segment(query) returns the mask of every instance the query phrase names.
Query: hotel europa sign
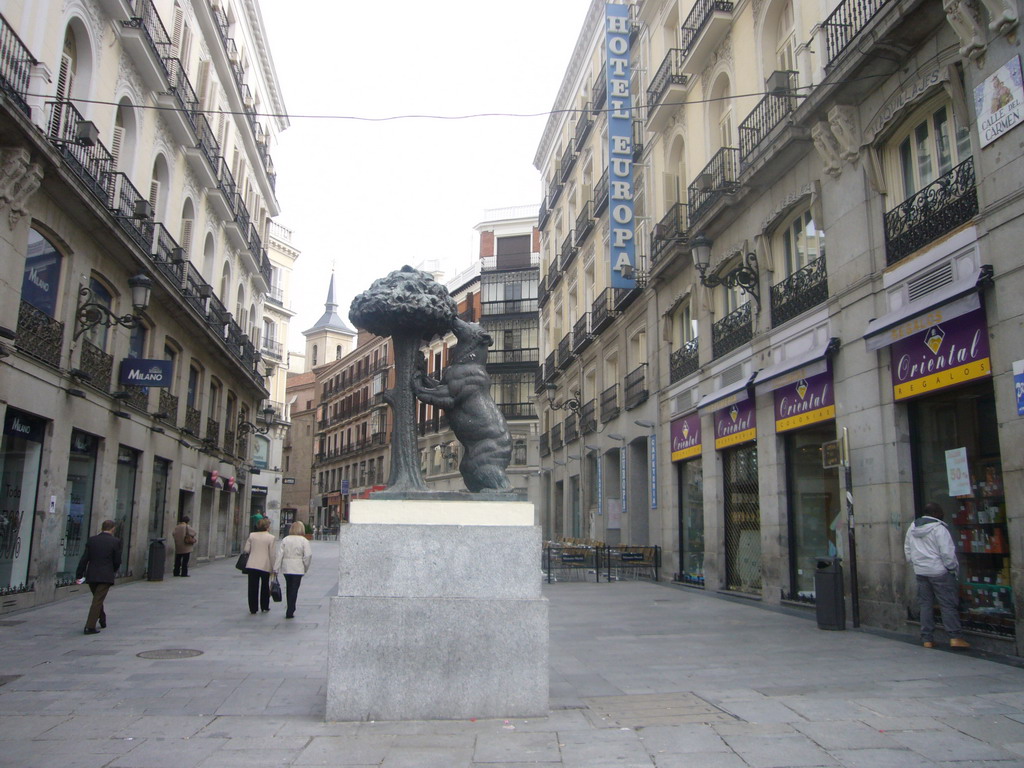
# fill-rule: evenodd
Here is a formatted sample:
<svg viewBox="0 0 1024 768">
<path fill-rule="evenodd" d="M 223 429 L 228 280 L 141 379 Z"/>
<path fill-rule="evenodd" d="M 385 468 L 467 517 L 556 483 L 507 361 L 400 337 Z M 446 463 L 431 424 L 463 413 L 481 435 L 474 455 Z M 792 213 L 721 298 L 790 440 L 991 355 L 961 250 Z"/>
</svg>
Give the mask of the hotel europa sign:
<svg viewBox="0 0 1024 768">
<path fill-rule="evenodd" d="M 611 288 L 634 288 L 636 263 L 632 133 L 633 115 L 630 85 L 630 35 L 629 6 L 607 3 L 605 7 L 605 32 L 608 127 L 610 242 Z"/>
</svg>

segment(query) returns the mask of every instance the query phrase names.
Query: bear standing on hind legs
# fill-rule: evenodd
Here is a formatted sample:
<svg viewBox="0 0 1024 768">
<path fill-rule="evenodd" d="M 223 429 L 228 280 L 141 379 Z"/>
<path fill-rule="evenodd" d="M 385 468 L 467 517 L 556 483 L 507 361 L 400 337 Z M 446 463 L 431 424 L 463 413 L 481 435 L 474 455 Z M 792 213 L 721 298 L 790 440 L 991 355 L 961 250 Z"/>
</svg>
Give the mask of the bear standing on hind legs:
<svg viewBox="0 0 1024 768">
<path fill-rule="evenodd" d="M 452 348 L 450 362 L 440 382 L 428 376 L 422 369 L 412 383 L 416 396 L 425 403 L 444 408 L 455 436 L 465 448 L 460 470 L 468 491 L 475 493 L 486 490 L 509 490 L 511 486 L 505 471 L 511 460 L 511 440 L 505 419 L 490 395 L 490 378 L 486 371 L 487 352 L 494 340 L 476 323 L 469 323 L 456 316 L 451 326 L 458 343 Z"/>
</svg>

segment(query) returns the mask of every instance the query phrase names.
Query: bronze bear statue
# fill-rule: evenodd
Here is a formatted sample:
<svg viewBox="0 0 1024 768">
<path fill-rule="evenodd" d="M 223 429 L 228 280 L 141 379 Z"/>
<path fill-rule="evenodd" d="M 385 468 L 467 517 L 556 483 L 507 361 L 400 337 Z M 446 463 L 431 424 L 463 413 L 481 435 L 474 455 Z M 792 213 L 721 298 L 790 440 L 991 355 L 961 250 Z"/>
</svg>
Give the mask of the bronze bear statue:
<svg viewBox="0 0 1024 768">
<path fill-rule="evenodd" d="M 504 491 L 512 488 L 505 471 L 511 460 L 512 442 L 505 419 L 490 395 L 491 380 L 486 368 L 488 349 L 494 342 L 478 323 L 470 323 L 456 317 L 451 326 L 458 342 L 451 350 L 449 365 L 445 370 L 441 382 L 431 378 L 421 368 L 413 382 L 414 392 L 421 401 L 444 409 L 453 432 L 464 448 L 460 471 L 468 490 L 475 493 L 486 490 Z"/>
</svg>

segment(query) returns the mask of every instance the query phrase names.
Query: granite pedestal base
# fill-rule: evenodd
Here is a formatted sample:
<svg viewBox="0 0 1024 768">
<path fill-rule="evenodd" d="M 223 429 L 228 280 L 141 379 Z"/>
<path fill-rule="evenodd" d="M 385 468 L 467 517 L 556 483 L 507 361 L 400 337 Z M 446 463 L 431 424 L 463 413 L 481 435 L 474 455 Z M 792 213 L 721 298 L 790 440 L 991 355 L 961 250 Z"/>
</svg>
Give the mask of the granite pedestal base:
<svg viewBox="0 0 1024 768">
<path fill-rule="evenodd" d="M 340 560 L 339 595 L 331 599 L 326 718 L 331 721 L 455 719 L 546 716 L 548 712 L 548 603 L 541 593 L 541 531 L 533 522 L 533 505 L 526 502 L 470 501 L 427 502 L 362 500 L 352 503 L 350 521 L 339 533 Z"/>
</svg>

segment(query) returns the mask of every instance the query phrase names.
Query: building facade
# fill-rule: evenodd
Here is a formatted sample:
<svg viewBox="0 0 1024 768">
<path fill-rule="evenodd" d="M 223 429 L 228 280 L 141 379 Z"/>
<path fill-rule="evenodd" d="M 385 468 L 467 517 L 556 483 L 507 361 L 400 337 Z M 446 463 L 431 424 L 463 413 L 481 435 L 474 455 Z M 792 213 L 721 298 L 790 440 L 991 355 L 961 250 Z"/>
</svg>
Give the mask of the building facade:
<svg viewBox="0 0 1024 768">
<path fill-rule="evenodd" d="M 140 578 L 150 567 L 150 541 L 167 538 L 176 521 L 187 514 L 199 532 L 198 560 L 236 553 L 248 528 L 252 433 L 265 428 L 266 370 L 256 345 L 271 269 L 265 246 L 270 219 L 278 213 L 269 149 L 288 120 L 258 117 L 259 110 L 285 115 L 257 3 L 220 2 L 6 3 L 0 22 L 0 198 L 6 215 L 0 231 L 0 334 L 0 417 L 5 421 L 0 456 L 5 488 L 0 549 L 0 590 L 6 594 L 2 612 L 61 598 L 80 589 L 72 580 L 83 543 L 110 516 L 126 548 L 121 577 Z"/>
<path fill-rule="evenodd" d="M 688 585 L 748 595 L 770 603 L 814 604 L 816 569 L 831 557 L 842 557 L 850 613 L 865 624 L 916 634 L 915 580 L 903 556 L 903 533 L 926 502 L 942 504 L 959 549 L 963 621 L 983 647 L 1019 655 L 1022 534 L 1021 408 L 1014 390 L 1015 365 L 1021 368 L 1018 249 L 1020 201 L 1011 178 L 1022 159 L 1012 137 L 1021 90 L 1016 5 L 916 2 L 828 3 L 826 8 L 793 0 L 744 4 L 648 1 L 592 4 L 536 156 L 546 195 L 541 210 L 541 343 L 545 361 L 538 379 L 546 524 L 552 534 L 663 548 L 665 575 Z M 589 417 L 566 445 L 566 405 L 574 401 Z"/>
</svg>

